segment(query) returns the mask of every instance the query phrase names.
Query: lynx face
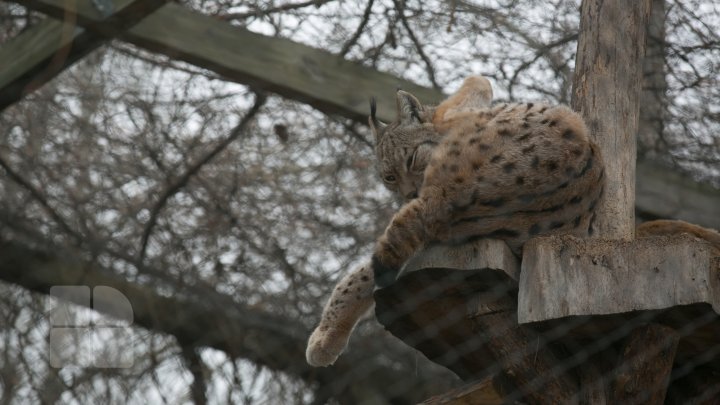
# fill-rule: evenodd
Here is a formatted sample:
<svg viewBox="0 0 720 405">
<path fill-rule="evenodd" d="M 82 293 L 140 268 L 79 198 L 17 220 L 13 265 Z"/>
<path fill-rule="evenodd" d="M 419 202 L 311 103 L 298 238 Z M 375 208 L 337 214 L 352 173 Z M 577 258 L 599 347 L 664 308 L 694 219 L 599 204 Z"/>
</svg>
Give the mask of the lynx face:
<svg viewBox="0 0 720 405">
<path fill-rule="evenodd" d="M 462 87 L 445 101 L 436 107 L 422 105 L 412 94 L 399 90 L 396 95 L 397 117 L 395 121 L 387 125 L 376 119 L 376 105 L 372 102 L 369 124 L 375 139 L 378 173 L 386 187 L 406 200 L 417 198 L 424 181 L 424 172 L 431 160 L 434 151 L 445 135 L 444 131 L 453 125 L 467 121 L 467 114 L 480 114 L 479 121 L 486 121 L 490 116 L 487 112 L 492 99 L 492 89 L 489 81 L 482 76 L 472 76 L 466 79 Z"/>
<path fill-rule="evenodd" d="M 407 200 L 416 198 L 423 182 L 424 172 L 430 161 L 432 153 L 442 137 L 435 129 L 432 123 L 434 108 L 421 106 L 419 102 L 410 94 L 399 90 L 397 94 L 398 117 L 405 117 L 390 124 L 382 124 L 375 116 L 375 105 L 371 105 L 371 115 L 369 122 L 372 131 L 375 138 L 377 162 L 377 169 L 380 177 L 387 188 Z"/>
</svg>

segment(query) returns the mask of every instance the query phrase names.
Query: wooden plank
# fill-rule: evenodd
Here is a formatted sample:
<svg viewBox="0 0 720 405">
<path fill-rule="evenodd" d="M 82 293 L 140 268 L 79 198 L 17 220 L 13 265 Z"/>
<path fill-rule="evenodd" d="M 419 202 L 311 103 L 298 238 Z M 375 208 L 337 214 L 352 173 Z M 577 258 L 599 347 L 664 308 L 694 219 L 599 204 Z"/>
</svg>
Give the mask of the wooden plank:
<svg viewBox="0 0 720 405">
<path fill-rule="evenodd" d="M 518 312 L 520 324 L 576 315 L 595 315 L 668 308 L 673 306 L 697 303 L 709 303 L 720 314 L 720 264 L 713 257 L 711 245 L 688 235 L 641 238 L 633 241 L 590 239 L 580 239 L 568 235 L 537 238 L 525 244 L 525 254 L 521 267 Z"/>
<path fill-rule="evenodd" d="M 0 111 L 19 100 L 25 95 L 33 91 L 51 79 L 60 72 L 99 46 L 102 42 L 93 40 L 94 35 L 89 35 L 72 24 L 65 24 L 59 21 L 47 19 L 4 44 L 0 50 L 0 58 L 3 62 L 0 66 Z"/>
<path fill-rule="evenodd" d="M 227 79 L 279 94 L 285 97 L 307 103 L 327 113 L 342 115 L 366 123 L 369 110 L 368 103 L 371 96 L 377 96 L 380 120 L 391 121 L 395 118 L 395 103 L 394 90 L 399 87 L 416 95 L 426 102 L 439 102 L 445 96 L 441 93 L 349 61 L 325 51 L 302 45 L 286 39 L 263 36 L 194 12 L 171 2 L 125 33 L 121 38 L 141 47 L 212 70 Z M 76 5 L 79 24 L 102 34 L 103 26 L 98 23 L 100 16 L 90 0 L 78 0 Z M 63 18 L 67 1 L 63 0 L 33 0 L 21 3 L 57 18 Z M 129 0 L 113 0 L 116 6 Z"/>
<path fill-rule="evenodd" d="M 664 403 L 673 363 L 679 340 L 679 336 L 673 329 L 666 326 L 655 324 L 649 324 L 633 331 L 625 343 L 620 359 L 620 364 L 614 374 L 612 397 L 613 403 L 638 403 L 652 405 L 660 405 Z"/>
<path fill-rule="evenodd" d="M 437 245 L 420 252 L 406 263 L 400 273 L 400 277 L 404 274 L 424 268 L 444 268 L 462 270 L 491 269 L 501 271 L 514 280 L 518 281 L 520 272 L 520 262 L 504 241 L 493 239 L 482 239 L 473 242 L 455 246 Z"/>
<path fill-rule="evenodd" d="M 170 0 L 81 0 L 71 1 L 63 0 L 53 1 L 31 0 L 13 0 L 22 5 L 47 14 L 70 24 L 76 24 L 94 33 L 99 34 L 107 39 L 111 39 L 124 32 L 158 10 L 158 9 Z"/>
<path fill-rule="evenodd" d="M 502 396 L 494 386 L 494 382 L 492 378 L 488 378 L 481 381 L 466 385 L 443 394 L 432 397 L 421 403 L 420 405 L 502 405 L 506 403 Z"/>
<path fill-rule="evenodd" d="M 109 15 L 104 15 L 94 7 L 89 7 L 88 12 L 94 13 L 97 20 L 97 29 L 103 33 L 103 37 L 77 26 L 72 2 L 63 2 L 65 9 L 60 17 L 63 21 L 45 20 L 11 40 L 0 49 L 0 58 L 3 62 L 0 66 L 0 111 L 50 80 L 62 71 L 101 45 L 107 40 L 114 37 L 154 11 L 168 0 L 119 0 L 114 7 L 115 12 Z M 39 2 L 19 2 L 25 6 L 37 7 Z"/>
<path fill-rule="evenodd" d="M 594 140 L 600 148 L 605 161 L 605 173 L 606 183 L 603 197 L 597 207 L 597 215 L 593 226 L 596 231 L 594 235 L 605 238 L 632 240 L 634 236 L 636 134 L 638 126 L 640 91 L 642 82 L 642 62 L 645 51 L 646 28 L 651 8 L 651 0 L 634 1 L 616 0 L 592 1 L 582 1 L 580 31 L 578 42 L 576 68 L 573 85 L 572 107 L 583 116 Z"/>
<path fill-rule="evenodd" d="M 494 369 L 492 356 L 484 339 L 473 332 L 474 324 L 469 317 L 500 311 L 512 317 L 516 311 L 515 294 L 519 272 L 518 260 L 503 241 L 486 239 L 458 246 L 434 246 L 413 257 L 401 270 L 398 281 L 390 286 L 376 291 L 374 295 L 378 321 L 397 337 L 418 350 L 431 360 L 450 369 L 466 382 L 487 377 L 488 371 Z"/>
</svg>

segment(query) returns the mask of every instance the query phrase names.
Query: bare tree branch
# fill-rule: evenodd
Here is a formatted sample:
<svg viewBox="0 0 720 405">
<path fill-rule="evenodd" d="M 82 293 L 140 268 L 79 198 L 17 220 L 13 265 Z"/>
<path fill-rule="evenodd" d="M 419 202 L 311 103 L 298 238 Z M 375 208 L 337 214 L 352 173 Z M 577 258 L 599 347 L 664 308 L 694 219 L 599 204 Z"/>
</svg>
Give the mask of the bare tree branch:
<svg viewBox="0 0 720 405">
<path fill-rule="evenodd" d="M 348 52 L 357 41 L 364 30 L 369 20 L 374 2 L 374 0 L 368 0 L 368 2 L 365 9 L 360 23 L 352 36 L 343 46 L 338 55 L 345 57 Z"/>
<path fill-rule="evenodd" d="M 257 8 L 251 12 L 220 14 L 218 17 L 223 20 L 232 20 L 245 19 L 251 17 L 259 17 L 281 12 L 296 10 L 311 6 L 319 7 L 334 0 L 309 0 L 299 3 L 290 3 L 265 9 Z"/>
<path fill-rule="evenodd" d="M 193 381 L 191 385 L 191 395 L 195 404 L 196 405 L 205 405 L 207 402 L 207 387 L 203 370 L 204 366 L 202 359 L 196 348 L 184 346 L 182 348 L 182 355 L 184 359 L 186 367 L 189 370 L 193 377 Z"/>
<path fill-rule="evenodd" d="M 440 91 L 441 87 L 436 80 L 435 69 L 429 58 L 424 51 L 423 46 L 416 36 L 409 23 L 404 13 L 405 8 L 404 4 L 404 0 L 393 0 L 397 13 L 402 24 L 408 34 L 408 36 L 413 43 L 418 53 L 425 65 L 425 69 L 428 75 L 430 81 L 435 89 Z"/>
<path fill-rule="evenodd" d="M 142 235 L 141 245 L 138 256 L 140 262 L 144 261 L 146 253 L 148 241 L 154 227 L 157 221 L 157 217 L 170 198 L 181 190 L 196 173 L 242 134 L 243 134 L 246 127 L 264 104 L 267 98 L 264 95 L 257 93 L 255 103 L 231 132 L 229 136 L 210 151 L 195 162 L 179 177 L 169 185 L 161 195 L 158 201 L 151 211 L 150 216 Z"/>
<path fill-rule="evenodd" d="M 80 242 L 84 237 L 77 232 L 76 232 L 48 202 L 44 195 L 18 173 L 10 167 L 10 166 L 0 155 L 0 165 L 6 172 L 11 179 L 17 184 L 28 191 L 32 196 L 44 209 L 57 224 L 66 232 L 68 236 L 72 237 L 76 242 Z"/>
</svg>

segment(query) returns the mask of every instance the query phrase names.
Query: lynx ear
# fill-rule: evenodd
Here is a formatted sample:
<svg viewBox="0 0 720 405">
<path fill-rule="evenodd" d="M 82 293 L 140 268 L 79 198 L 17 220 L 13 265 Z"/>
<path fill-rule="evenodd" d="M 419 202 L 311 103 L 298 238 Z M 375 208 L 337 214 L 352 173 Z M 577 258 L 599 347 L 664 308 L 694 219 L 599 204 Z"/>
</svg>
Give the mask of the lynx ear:
<svg viewBox="0 0 720 405">
<path fill-rule="evenodd" d="M 376 142 L 378 141 L 385 129 L 387 125 L 378 120 L 376 116 L 376 111 L 377 107 L 376 104 L 376 100 L 373 96 L 370 101 L 370 115 L 368 121 L 370 127 Z"/>
<path fill-rule="evenodd" d="M 411 94 L 402 90 L 398 90 L 396 95 L 397 107 L 397 111 L 398 115 L 397 120 L 402 124 L 406 124 L 414 122 L 419 124 L 421 121 L 421 115 L 423 108 L 419 101 Z"/>
</svg>

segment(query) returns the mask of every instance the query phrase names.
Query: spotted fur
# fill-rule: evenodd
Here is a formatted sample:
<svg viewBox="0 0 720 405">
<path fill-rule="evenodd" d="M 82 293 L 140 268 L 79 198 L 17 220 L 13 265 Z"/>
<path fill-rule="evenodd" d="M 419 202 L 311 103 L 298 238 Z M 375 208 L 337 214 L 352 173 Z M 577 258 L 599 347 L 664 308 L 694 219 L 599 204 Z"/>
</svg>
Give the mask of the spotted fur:
<svg viewBox="0 0 720 405">
<path fill-rule="evenodd" d="M 580 116 L 564 106 L 553 106 L 541 103 L 508 103 L 489 105 L 492 93 L 486 78 L 474 77 L 467 80 L 457 93 L 436 107 L 423 106 L 411 94 L 399 91 L 397 95 L 398 117 L 394 123 L 384 126 L 371 116 L 370 124 L 376 139 L 376 148 L 381 176 L 388 187 L 410 200 L 394 217 L 376 247 L 372 262 L 376 285 L 382 287 L 394 282 L 399 269 L 415 253 L 430 243 L 456 243 L 477 238 L 495 238 L 504 240 L 518 255 L 525 241 L 538 235 L 568 232 L 582 237 L 588 234 L 595 206 L 603 191 L 603 162 L 598 148 L 589 140 L 587 130 Z"/>
</svg>

